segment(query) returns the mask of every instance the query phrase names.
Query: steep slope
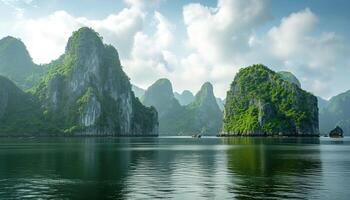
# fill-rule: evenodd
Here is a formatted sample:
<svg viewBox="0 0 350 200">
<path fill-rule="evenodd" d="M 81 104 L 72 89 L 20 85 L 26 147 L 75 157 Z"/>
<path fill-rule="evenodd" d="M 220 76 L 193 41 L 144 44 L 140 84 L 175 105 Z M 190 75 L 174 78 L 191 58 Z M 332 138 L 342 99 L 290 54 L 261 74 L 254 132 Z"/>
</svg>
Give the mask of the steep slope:
<svg viewBox="0 0 350 200">
<path fill-rule="evenodd" d="M 273 71 L 262 65 L 254 65 L 240 70 L 234 79 L 227 94 L 225 109 L 224 124 L 224 131 L 226 134 L 241 135 L 293 135 L 297 136 L 304 135 L 319 135 L 318 122 L 318 115 L 317 98 L 311 94 L 301 89 L 296 85 L 282 79 L 280 75 Z"/>
<path fill-rule="evenodd" d="M 322 134 L 327 134 L 333 129 L 337 126 L 341 127 L 344 131 L 344 135 L 350 135 L 350 90 L 348 91 L 343 93 L 336 96 L 332 97 L 328 103 L 324 108 L 320 110 L 320 130 Z"/>
<path fill-rule="evenodd" d="M 45 111 L 45 116 L 56 124 L 60 130 L 66 133 L 97 135 L 158 135 L 157 129 L 158 125 L 157 118 L 157 114 L 154 108 L 145 108 L 135 97 L 131 89 L 131 85 L 127 76 L 122 69 L 117 51 L 113 46 L 102 44 L 102 40 L 96 32 L 89 28 L 84 27 L 73 33 L 69 40 L 64 54 L 59 61 L 53 63 L 52 69 L 48 73 L 42 80 L 41 83 L 32 90 L 33 94 L 39 97 Z"/>
<path fill-rule="evenodd" d="M 6 78 L 0 75 L 0 135 L 17 135 L 38 134 L 43 133 L 47 131 L 49 127 L 47 123 L 44 123 L 44 119 L 42 114 L 38 100 L 33 96 L 24 92 L 16 86 L 13 82 Z"/>
<path fill-rule="evenodd" d="M 0 40 L 0 74 L 8 78 L 16 83 L 20 87 L 23 89 L 27 89 L 31 87 L 39 81 L 40 76 L 44 73 L 45 69 L 44 67 L 38 66 L 33 63 L 31 58 L 23 42 L 18 39 L 8 36 Z"/>
<path fill-rule="evenodd" d="M 194 101 L 194 95 L 189 90 L 185 90 L 180 94 L 176 92 L 174 94 L 175 98 L 179 101 L 180 104 L 184 106 L 185 105 L 187 105 Z"/>
<path fill-rule="evenodd" d="M 201 133 L 207 135 L 217 135 L 221 129 L 222 125 L 222 113 L 216 101 L 213 91 L 213 87 L 210 82 L 205 82 L 202 86 L 199 92 L 196 94 L 194 102 L 186 106 L 186 110 L 190 118 L 188 122 L 189 131 L 197 133 Z"/>
</svg>

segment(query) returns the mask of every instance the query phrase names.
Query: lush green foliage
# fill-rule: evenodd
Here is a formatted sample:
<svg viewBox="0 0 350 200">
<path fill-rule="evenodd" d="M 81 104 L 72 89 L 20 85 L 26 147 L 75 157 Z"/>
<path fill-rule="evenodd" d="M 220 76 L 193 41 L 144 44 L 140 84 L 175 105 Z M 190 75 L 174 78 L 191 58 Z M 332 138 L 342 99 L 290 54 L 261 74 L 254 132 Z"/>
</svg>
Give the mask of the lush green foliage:
<svg viewBox="0 0 350 200">
<path fill-rule="evenodd" d="M 224 129 L 225 132 L 231 132 L 237 134 L 253 134 L 257 133 L 270 134 L 277 134 L 281 132 L 286 132 L 289 134 L 297 133 L 297 129 L 303 129 L 304 124 L 312 123 L 318 120 L 314 113 L 314 105 L 307 104 L 317 102 L 313 95 L 302 90 L 296 85 L 282 79 L 280 75 L 262 65 L 254 65 L 240 70 L 236 76 L 227 95 L 225 108 Z"/>
<path fill-rule="evenodd" d="M 38 100 L 32 95 L 24 92 L 18 88 L 9 80 L 5 78 L 0 76 L 0 104 L 1 102 L 0 111 L 0 135 L 26 135 L 35 133 L 39 135 L 42 134 L 51 134 L 56 131 L 52 124 L 48 123 L 42 111 Z"/>
</svg>

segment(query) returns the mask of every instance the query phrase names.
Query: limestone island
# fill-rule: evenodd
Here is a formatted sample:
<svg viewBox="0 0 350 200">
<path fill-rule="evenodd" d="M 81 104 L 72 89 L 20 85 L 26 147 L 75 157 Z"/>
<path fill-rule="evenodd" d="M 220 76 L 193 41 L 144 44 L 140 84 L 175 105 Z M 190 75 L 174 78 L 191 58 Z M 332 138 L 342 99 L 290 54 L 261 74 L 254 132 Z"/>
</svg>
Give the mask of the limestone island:
<svg viewBox="0 0 350 200">
<path fill-rule="evenodd" d="M 4 77 L 0 77 L 0 136 L 19 136 L 28 135 L 37 136 L 41 135 L 54 136 L 58 135 L 71 136 L 158 136 L 158 114 L 154 107 L 145 107 L 134 94 L 131 89 L 131 84 L 128 77 L 123 70 L 119 58 L 118 52 L 113 46 L 104 44 L 98 33 L 89 28 L 83 27 L 73 33 L 69 39 L 64 54 L 56 60 L 49 64 L 47 71 L 36 84 L 25 91 L 19 88 L 10 80 Z M 0 54 L 7 50 L 13 52 L 13 48 L 9 48 L 10 44 L 16 44 L 22 42 L 7 42 L 7 40 L 0 43 Z M 4 54 L 20 56 L 17 52 Z M 10 68 L 16 65 L 5 65 Z M 19 52 L 28 52 L 25 49 Z M 25 48 L 23 44 L 19 46 Z"/>
<path fill-rule="evenodd" d="M 317 98 L 312 94 L 301 89 L 299 84 L 297 84 L 290 79 L 286 79 L 285 73 L 280 74 L 271 70 L 264 65 L 258 64 L 241 69 L 234 79 L 227 94 L 226 103 L 224 113 L 223 132 L 217 136 L 319 136 L 319 124 Z"/>
</svg>

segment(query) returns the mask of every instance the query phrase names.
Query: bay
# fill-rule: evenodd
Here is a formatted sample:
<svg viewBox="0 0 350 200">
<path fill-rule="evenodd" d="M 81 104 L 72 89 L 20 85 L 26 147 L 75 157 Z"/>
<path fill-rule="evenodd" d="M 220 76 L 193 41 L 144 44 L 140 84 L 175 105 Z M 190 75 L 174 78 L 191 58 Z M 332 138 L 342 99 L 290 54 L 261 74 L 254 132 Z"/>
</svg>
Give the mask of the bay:
<svg viewBox="0 0 350 200">
<path fill-rule="evenodd" d="M 350 184 L 350 138 L 335 139 L 327 138 L 227 138 L 205 137 L 201 139 L 186 137 L 132 138 L 92 138 L 0 138 L 0 199 L 182 199 L 348 199 L 350 192 L 348 188 Z"/>
</svg>

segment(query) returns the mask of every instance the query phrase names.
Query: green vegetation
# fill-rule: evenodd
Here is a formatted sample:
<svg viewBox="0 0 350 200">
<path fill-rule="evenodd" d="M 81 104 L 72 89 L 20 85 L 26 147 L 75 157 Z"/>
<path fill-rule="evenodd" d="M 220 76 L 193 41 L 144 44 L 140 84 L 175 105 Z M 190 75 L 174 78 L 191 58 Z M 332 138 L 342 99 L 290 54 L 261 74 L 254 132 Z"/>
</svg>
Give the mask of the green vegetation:
<svg viewBox="0 0 350 200">
<path fill-rule="evenodd" d="M 11 81 L 4 77 L 0 76 L 0 130 L 0 135 L 28 135 L 36 133 L 37 135 L 44 134 L 52 134 L 57 130 L 49 123 L 47 123 L 40 106 L 39 101 L 35 97 L 30 94 L 24 92 L 16 86 Z"/>
<path fill-rule="evenodd" d="M 225 108 L 224 127 L 224 132 L 231 134 L 241 134 L 245 135 L 260 134 L 272 135 L 281 133 L 286 135 L 303 134 L 318 134 L 318 116 L 317 101 L 315 97 L 311 94 L 302 90 L 296 85 L 282 79 L 280 75 L 262 65 L 254 65 L 240 70 L 236 76 L 227 95 Z"/>
<path fill-rule="evenodd" d="M 119 59 L 118 51 L 112 46 L 103 44 L 102 39 L 94 30 L 84 27 L 73 33 L 68 42 L 65 53 L 59 58 L 45 66 L 50 69 L 41 79 L 41 81 L 29 90 L 30 94 L 25 94 L 32 96 L 36 99 L 37 110 L 39 123 L 46 122 L 43 124 L 45 132 L 53 132 L 56 134 L 81 134 L 136 135 L 157 135 L 157 113 L 154 108 L 145 108 L 134 95 L 131 89 L 131 85 L 127 76 L 123 71 Z M 11 132 L 17 132 L 16 126 Z M 23 119 L 14 113 L 17 118 Z M 30 118 L 22 118 L 26 121 Z M 40 130 L 32 131 L 38 133 Z M 5 95 L 0 100 L 5 99 Z"/>
</svg>

